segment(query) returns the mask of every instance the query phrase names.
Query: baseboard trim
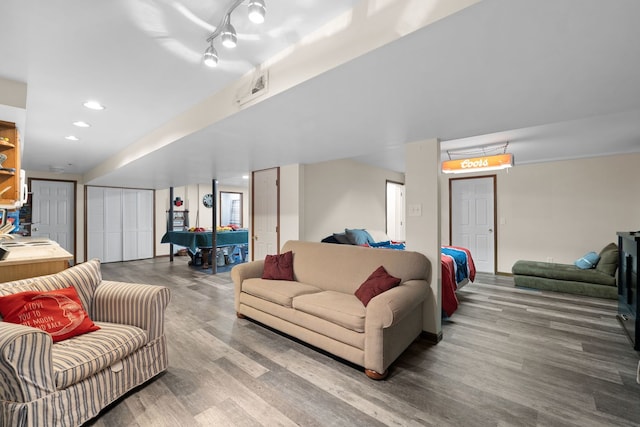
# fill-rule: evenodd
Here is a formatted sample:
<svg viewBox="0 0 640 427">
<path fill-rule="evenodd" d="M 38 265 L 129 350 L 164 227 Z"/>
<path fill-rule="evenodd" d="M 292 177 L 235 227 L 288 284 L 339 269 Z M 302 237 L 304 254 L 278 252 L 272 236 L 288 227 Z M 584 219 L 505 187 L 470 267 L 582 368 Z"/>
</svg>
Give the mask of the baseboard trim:
<svg viewBox="0 0 640 427">
<path fill-rule="evenodd" d="M 442 331 L 436 334 L 430 332 L 424 331 L 421 332 L 421 337 L 429 342 L 433 344 L 437 344 L 439 342 L 443 339 L 443 336 Z"/>
</svg>

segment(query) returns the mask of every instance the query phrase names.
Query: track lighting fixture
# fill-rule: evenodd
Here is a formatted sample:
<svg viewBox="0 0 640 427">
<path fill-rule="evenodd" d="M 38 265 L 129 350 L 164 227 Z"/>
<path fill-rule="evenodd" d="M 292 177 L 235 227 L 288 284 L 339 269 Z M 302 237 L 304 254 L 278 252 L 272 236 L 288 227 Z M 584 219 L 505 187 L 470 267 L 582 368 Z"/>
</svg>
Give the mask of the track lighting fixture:
<svg viewBox="0 0 640 427">
<path fill-rule="evenodd" d="M 234 48 L 237 44 L 237 34 L 235 29 L 231 23 L 231 13 L 245 0 L 234 0 L 226 11 L 221 21 L 214 32 L 210 34 L 207 40 L 209 44 L 204 54 L 203 58 L 205 65 L 212 67 L 216 67 L 218 63 L 218 54 L 213 45 L 213 41 L 220 36 L 222 44 L 228 48 Z M 248 5 L 248 16 L 251 21 L 258 24 L 264 22 L 266 13 L 266 6 L 264 0 L 249 0 Z"/>
<path fill-rule="evenodd" d="M 218 63 L 218 55 L 216 50 L 213 45 L 214 44 L 210 44 L 210 45 L 206 50 L 204 54 L 204 64 L 210 67 L 216 67 Z"/>
<path fill-rule="evenodd" d="M 223 46 L 230 48 L 235 48 L 237 44 L 237 34 L 235 29 L 230 21 L 224 26 L 221 37 Z"/>
<path fill-rule="evenodd" d="M 265 4 L 263 0 L 250 0 L 248 6 L 248 16 L 251 21 L 255 23 L 260 24 L 264 22 L 266 13 L 266 8 Z"/>
</svg>

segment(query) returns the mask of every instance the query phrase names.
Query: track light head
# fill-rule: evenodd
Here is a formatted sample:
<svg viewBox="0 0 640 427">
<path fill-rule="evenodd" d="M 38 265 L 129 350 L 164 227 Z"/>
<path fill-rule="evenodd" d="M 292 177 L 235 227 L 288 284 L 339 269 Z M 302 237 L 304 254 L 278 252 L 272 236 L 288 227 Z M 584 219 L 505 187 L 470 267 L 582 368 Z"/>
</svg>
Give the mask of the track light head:
<svg viewBox="0 0 640 427">
<path fill-rule="evenodd" d="M 264 0 L 250 0 L 248 6 L 248 16 L 251 21 L 257 24 L 262 24 L 265 20 L 266 10 L 266 6 Z"/>
<path fill-rule="evenodd" d="M 213 46 L 213 44 L 211 44 L 206 50 L 204 54 L 204 64 L 212 68 L 217 66 L 218 62 L 218 55 L 216 50 Z"/>
<path fill-rule="evenodd" d="M 225 47 L 230 48 L 235 48 L 237 44 L 237 34 L 235 29 L 230 22 L 230 16 L 227 23 L 224 27 L 221 34 L 222 43 Z"/>
</svg>

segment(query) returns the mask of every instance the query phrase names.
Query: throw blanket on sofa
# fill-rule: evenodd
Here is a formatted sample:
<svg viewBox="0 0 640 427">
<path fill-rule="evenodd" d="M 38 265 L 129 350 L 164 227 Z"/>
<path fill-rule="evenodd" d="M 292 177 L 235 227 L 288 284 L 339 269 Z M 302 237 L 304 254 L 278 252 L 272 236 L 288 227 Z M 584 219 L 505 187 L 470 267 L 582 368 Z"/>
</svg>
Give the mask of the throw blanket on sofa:
<svg viewBox="0 0 640 427">
<path fill-rule="evenodd" d="M 459 304 L 455 291 L 463 286 L 470 281 L 474 282 L 476 272 L 474 263 L 470 251 L 465 248 L 450 246 L 441 246 L 442 284 L 442 309 L 447 316 L 451 316 L 457 308 Z"/>
</svg>

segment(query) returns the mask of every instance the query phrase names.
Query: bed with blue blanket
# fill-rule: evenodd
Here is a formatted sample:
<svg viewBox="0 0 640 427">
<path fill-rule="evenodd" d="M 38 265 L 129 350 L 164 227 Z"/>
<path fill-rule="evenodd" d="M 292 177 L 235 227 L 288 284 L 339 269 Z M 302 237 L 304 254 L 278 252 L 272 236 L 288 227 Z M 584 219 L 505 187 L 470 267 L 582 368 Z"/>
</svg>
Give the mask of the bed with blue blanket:
<svg viewBox="0 0 640 427">
<path fill-rule="evenodd" d="M 455 292 L 468 283 L 474 281 L 476 272 L 472 255 L 468 249 L 454 246 L 441 246 L 442 308 L 446 316 L 451 316 L 457 308 L 459 303 Z M 401 250 L 405 250 L 405 243 L 393 241 L 383 232 L 360 229 L 345 229 L 345 233 L 336 233 L 323 239 L 322 242 L 328 243 L 351 244 L 368 247 Z"/>
</svg>

